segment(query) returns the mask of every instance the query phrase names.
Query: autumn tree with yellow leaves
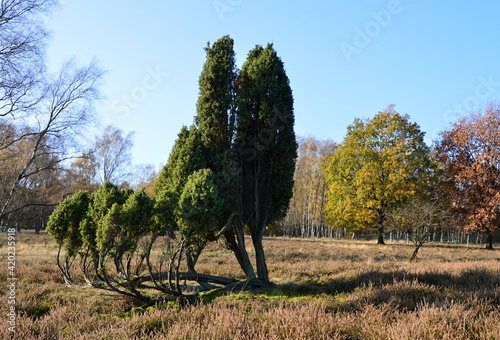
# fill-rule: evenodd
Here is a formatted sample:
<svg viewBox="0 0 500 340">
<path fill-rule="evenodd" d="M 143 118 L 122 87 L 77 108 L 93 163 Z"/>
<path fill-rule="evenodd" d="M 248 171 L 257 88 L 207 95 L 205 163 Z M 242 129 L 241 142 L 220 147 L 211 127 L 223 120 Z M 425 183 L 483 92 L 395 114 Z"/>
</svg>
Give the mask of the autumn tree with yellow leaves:
<svg viewBox="0 0 500 340">
<path fill-rule="evenodd" d="M 411 198 L 430 194 L 435 173 L 435 167 L 430 158 L 430 151 L 424 140 L 424 134 L 416 123 L 411 123 L 409 115 L 401 115 L 394 110 L 394 105 L 391 105 L 371 119 L 356 119 L 348 128 L 346 137 L 332 156 L 325 163 L 324 171 L 328 187 L 328 202 L 325 209 L 329 222 L 334 226 L 360 230 L 373 227 L 378 233 L 378 244 L 384 244 L 384 235 L 388 214 Z"/>
</svg>

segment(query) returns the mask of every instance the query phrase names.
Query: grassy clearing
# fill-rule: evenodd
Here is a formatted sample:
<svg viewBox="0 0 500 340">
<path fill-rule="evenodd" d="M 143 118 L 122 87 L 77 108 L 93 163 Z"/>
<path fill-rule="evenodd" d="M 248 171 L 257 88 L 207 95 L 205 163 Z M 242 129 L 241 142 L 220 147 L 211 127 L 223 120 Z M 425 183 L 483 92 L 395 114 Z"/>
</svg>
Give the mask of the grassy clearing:
<svg viewBox="0 0 500 340">
<path fill-rule="evenodd" d="M 206 295 L 198 305 L 181 308 L 174 302 L 155 308 L 144 309 L 135 307 L 132 301 L 90 288 L 70 288 L 65 286 L 55 263 L 56 247 L 46 235 L 19 234 L 16 248 L 18 285 L 17 296 L 17 339 L 371 339 L 500 339 L 500 250 L 488 251 L 476 248 L 442 247 L 423 247 L 415 263 L 408 263 L 407 259 L 414 248 L 403 244 L 380 246 L 370 243 L 270 238 L 265 240 L 271 279 L 275 286 L 252 292 L 235 292 L 222 296 Z M 241 277 L 240 269 L 232 255 L 217 244 L 212 244 L 200 259 L 197 268 L 200 272 L 233 277 Z M 7 338 L 8 334 L 3 309 L 0 338 Z M 7 285 L 2 283 L 0 291 L 2 301 L 6 301 Z M 0 268 L 2 280 L 7 277 L 7 269 L 5 265 Z M 5 264 L 6 243 L 2 242 L 1 253 Z"/>
</svg>

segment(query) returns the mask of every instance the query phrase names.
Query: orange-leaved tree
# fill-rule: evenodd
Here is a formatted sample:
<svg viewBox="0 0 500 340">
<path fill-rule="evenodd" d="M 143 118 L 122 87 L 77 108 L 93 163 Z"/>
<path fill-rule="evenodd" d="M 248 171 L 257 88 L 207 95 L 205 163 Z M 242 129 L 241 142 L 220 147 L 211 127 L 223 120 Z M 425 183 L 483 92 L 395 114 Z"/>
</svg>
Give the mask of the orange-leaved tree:
<svg viewBox="0 0 500 340">
<path fill-rule="evenodd" d="M 443 132 L 441 137 L 436 146 L 439 159 L 443 164 L 445 172 L 445 179 L 443 184 L 451 199 L 458 218 L 456 223 L 466 230 L 484 232 L 487 236 L 487 249 L 493 249 L 493 232 L 500 229 L 500 106 L 496 104 L 489 104 L 483 112 L 476 112 L 462 118 L 452 126 L 450 130 Z"/>
</svg>

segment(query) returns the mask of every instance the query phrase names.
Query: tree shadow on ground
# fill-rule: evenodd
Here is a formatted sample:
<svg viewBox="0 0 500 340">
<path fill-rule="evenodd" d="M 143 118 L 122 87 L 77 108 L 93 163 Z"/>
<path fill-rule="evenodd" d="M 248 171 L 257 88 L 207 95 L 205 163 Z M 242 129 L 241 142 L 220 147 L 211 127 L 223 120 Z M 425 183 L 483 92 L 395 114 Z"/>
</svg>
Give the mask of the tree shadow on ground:
<svg viewBox="0 0 500 340">
<path fill-rule="evenodd" d="M 426 303 L 441 305 L 455 301 L 469 301 L 473 299 L 487 301 L 491 305 L 500 308 L 500 275 L 481 268 L 466 270 L 456 275 L 448 273 L 437 273 L 429 272 L 419 274 L 398 270 L 388 272 L 375 270 L 362 273 L 355 277 L 347 278 L 336 278 L 325 275 L 319 280 L 311 280 L 300 283 L 291 283 L 280 285 L 276 285 L 271 288 L 264 289 L 258 293 L 270 296 L 285 296 L 289 298 L 323 296 L 334 298 L 342 308 L 355 309 L 363 305 L 370 304 L 378 305 L 385 303 L 391 303 L 400 310 L 415 310 L 419 305 Z"/>
</svg>

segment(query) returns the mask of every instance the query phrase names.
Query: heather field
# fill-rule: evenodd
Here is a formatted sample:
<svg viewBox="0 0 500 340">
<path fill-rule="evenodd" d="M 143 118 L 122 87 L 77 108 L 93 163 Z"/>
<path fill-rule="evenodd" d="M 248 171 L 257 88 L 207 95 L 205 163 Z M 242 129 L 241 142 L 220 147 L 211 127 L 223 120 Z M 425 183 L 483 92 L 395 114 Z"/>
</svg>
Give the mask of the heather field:
<svg viewBox="0 0 500 340">
<path fill-rule="evenodd" d="M 77 288 L 65 286 L 55 263 L 57 248 L 46 234 L 35 235 L 27 232 L 17 235 L 15 273 L 18 280 L 16 294 L 16 339 L 297 339 L 500 339 L 500 250 L 489 251 L 477 248 L 430 245 L 421 249 L 415 263 L 407 263 L 414 247 L 404 244 L 391 244 L 380 246 L 370 243 L 323 240 L 266 238 L 264 242 L 273 286 L 255 291 L 234 291 L 225 295 L 211 293 L 205 294 L 196 304 L 182 307 L 173 300 L 163 305 L 144 309 L 125 298 L 87 287 Z M 212 244 L 204 252 L 197 266 L 198 272 L 239 278 L 240 270 L 232 254 L 218 244 Z M 6 235 L 2 234 L 2 264 L 0 268 L 2 317 L 1 339 L 9 338 L 7 319 L 7 286 Z"/>
</svg>

